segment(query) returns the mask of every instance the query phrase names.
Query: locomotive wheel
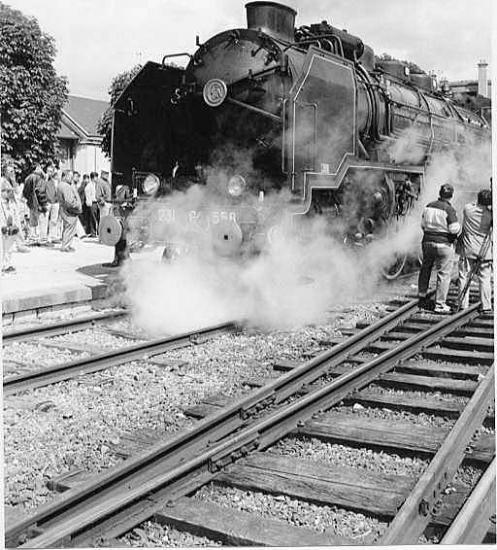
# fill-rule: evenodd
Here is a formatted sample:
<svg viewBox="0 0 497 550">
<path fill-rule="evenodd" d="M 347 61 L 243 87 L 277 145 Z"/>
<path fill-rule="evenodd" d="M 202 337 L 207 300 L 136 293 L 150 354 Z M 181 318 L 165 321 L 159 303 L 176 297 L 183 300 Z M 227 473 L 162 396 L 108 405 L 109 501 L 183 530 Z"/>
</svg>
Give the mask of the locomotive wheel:
<svg viewBox="0 0 497 550">
<path fill-rule="evenodd" d="M 395 254 L 395 259 L 387 266 L 382 269 L 382 273 L 384 278 L 388 280 L 393 280 L 400 276 L 403 271 L 407 261 L 407 254 L 401 254 Z"/>
</svg>

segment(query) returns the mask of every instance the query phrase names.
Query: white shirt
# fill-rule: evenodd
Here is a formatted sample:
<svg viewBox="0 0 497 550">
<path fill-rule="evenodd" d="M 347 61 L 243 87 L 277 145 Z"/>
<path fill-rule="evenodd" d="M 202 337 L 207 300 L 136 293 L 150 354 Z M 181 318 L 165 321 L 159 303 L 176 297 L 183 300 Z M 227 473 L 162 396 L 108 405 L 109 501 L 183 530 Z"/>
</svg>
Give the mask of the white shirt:
<svg viewBox="0 0 497 550">
<path fill-rule="evenodd" d="M 86 185 L 85 190 L 85 197 L 86 205 L 90 207 L 94 203 L 92 202 L 96 202 L 96 189 L 95 182 L 91 180 L 90 180 L 88 184 Z"/>
</svg>

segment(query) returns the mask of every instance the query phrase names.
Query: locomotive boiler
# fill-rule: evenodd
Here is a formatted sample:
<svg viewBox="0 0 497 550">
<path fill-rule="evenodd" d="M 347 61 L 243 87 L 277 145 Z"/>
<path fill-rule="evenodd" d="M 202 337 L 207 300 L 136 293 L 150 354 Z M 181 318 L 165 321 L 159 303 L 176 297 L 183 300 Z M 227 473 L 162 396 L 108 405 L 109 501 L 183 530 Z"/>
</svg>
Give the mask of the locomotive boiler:
<svg viewBox="0 0 497 550">
<path fill-rule="evenodd" d="M 355 36 L 324 21 L 295 29 L 295 10 L 274 2 L 257 1 L 246 4 L 247 28 L 225 30 L 197 46 L 196 52 L 166 55 L 161 63 L 147 62 L 122 93 L 114 107 L 112 141 L 112 189 L 132 195 L 136 202 L 154 202 L 153 216 L 146 216 L 148 238 L 163 241 L 166 256 L 171 256 L 185 238 L 191 241 L 209 233 L 208 241 L 220 255 L 234 256 L 259 249 L 271 235 L 274 219 L 274 202 L 267 206 L 269 196 L 277 196 L 281 207 L 296 219 L 318 213 L 330 217 L 343 238 L 366 239 L 381 233 L 391 221 L 405 216 L 422 187 L 426 164 L 435 151 L 462 146 L 469 140 L 488 139 L 490 132 L 485 120 L 436 91 L 430 74 L 410 73 L 404 63 L 377 60 L 372 49 Z M 122 245 L 126 231 L 114 220 L 105 220 L 101 232 L 103 242 Z M 210 193 L 195 195 L 191 203 L 171 200 L 177 190 L 187 195 L 191 186 L 208 188 Z M 172 61 L 181 55 L 190 58 L 185 69 L 175 66 Z"/>
</svg>

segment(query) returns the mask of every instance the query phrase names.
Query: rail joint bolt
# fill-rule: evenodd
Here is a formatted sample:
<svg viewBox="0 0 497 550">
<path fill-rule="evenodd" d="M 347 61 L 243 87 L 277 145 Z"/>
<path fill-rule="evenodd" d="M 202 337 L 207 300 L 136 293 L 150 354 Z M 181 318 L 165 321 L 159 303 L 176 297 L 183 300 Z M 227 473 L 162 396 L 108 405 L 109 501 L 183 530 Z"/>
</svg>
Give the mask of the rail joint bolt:
<svg viewBox="0 0 497 550">
<path fill-rule="evenodd" d="M 428 516 L 429 512 L 430 509 L 429 504 L 425 499 L 422 499 L 419 505 L 419 513 L 424 516 Z"/>
</svg>

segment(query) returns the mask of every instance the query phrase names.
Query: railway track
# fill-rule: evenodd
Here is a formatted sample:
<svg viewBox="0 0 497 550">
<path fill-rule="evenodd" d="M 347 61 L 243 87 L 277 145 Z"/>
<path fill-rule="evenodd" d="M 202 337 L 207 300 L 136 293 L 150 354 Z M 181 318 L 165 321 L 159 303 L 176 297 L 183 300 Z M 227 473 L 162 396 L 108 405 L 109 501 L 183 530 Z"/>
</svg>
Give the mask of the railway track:
<svg viewBox="0 0 497 550">
<path fill-rule="evenodd" d="M 233 544 L 270 545 L 353 544 L 339 535 L 299 528 L 199 499 L 193 493 L 210 483 L 287 496 L 323 506 L 335 506 L 380 518 L 390 524 L 377 544 L 415 544 L 428 527 L 453 542 L 480 542 L 496 533 L 490 515 L 495 518 L 492 496 L 495 492 L 495 438 L 481 427 L 494 424 L 492 408 L 494 387 L 493 323 L 478 317 L 477 304 L 455 315 L 443 317 L 419 311 L 414 300 L 300 366 L 281 362 L 277 367 L 288 372 L 266 383 L 246 397 L 231 403 L 205 403 L 195 413 L 203 418 L 195 428 L 168 441 L 156 443 L 109 472 L 69 488 L 56 502 L 43 506 L 31 517 L 6 527 L 6 545 L 30 548 L 107 545 L 148 518 Z M 385 450 L 403 454 L 424 456 L 430 462 L 419 477 L 382 475 L 320 465 L 272 453 L 275 444 L 289 438 L 308 438 Z M 429 412 L 454 418 L 451 426 L 437 429 L 333 413 L 339 403 L 420 412 Z M 442 392 L 465 396 L 467 403 L 442 402 L 428 396 L 374 393 L 371 385 Z M 461 463 L 472 463 L 487 471 L 470 496 L 452 479 Z M 464 526 L 468 517 L 479 517 L 469 531 Z M 434 364 L 433 360 L 448 360 L 450 365 Z"/>
<path fill-rule="evenodd" d="M 109 312 L 97 313 L 55 323 L 44 324 L 40 326 L 18 329 L 14 329 L 8 330 L 2 333 L 2 340 L 4 344 L 9 344 L 15 342 L 22 342 L 41 338 L 61 335 L 84 330 L 88 328 L 92 328 L 103 323 L 117 320 L 128 316 L 127 310 L 119 310 Z"/>
<path fill-rule="evenodd" d="M 35 370 L 31 370 L 17 375 L 4 378 L 3 383 L 3 392 L 5 396 L 59 382 L 135 360 L 149 359 L 168 351 L 190 344 L 201 342 L 227 331 L 236 330 L 236 325 L 232 322 L 226 322 L 209 327 L 149 341 L 143 341 L 130 346 L 121 347 L 107 352 L 94 354 L 88 357 L 82 357 L 75 360 Z M 83 330 L 89 326 L 94 326 L 96 316 L 91 319 L 82 320 L 45 328 L 38 329 L 34 333 L 46 337 L 47 331 L 51 335 L 60 334 L 77 330 Z M 97 316 L 98 321 L 113 319 L 126 314 L 119 313 L 113 315 Z M 51 346 L 50 342 L 41 342 L 42 345 Z M 124 334 L 114 330 L 113 333 Z M 57 347 L 66 347 L 64 344 Z"/>
</svg>

